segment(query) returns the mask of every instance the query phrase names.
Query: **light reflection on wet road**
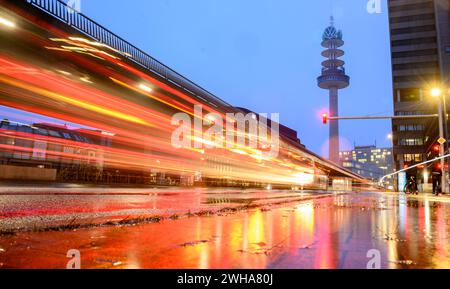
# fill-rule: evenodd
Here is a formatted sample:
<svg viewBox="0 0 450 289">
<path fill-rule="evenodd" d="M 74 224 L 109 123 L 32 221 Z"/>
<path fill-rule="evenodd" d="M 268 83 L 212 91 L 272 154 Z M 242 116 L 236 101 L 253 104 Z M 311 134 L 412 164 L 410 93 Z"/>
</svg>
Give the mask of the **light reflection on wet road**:
<svg viewBox="0 0 450 289">
<path fill-rule="evenodd" d="M 61 232 L 25 233 L 0 237 L 0 265 L 4 268 L 65 268 L 67 261 L 66 254 L 69 249 L 81 250 L 81 268 L 365 268 L 368 261 L 367 252 L 372 249 L 380 250 L 382 259 L 382 268 L 450 268 L 450 202 L 438 199 L 418 198 L 407 198 L 392 194 L 365 193 L 361 194 L 338 195 L 325 198 L 293 203 L 272 209 L 260 208 L 228 215 L 222 214 L 206 217 L 192 217 L 173 221 L 124 227 L 104 227 Z"/>
<path fill-rule="evenodd" d="M 0 234 L 11 231 L 45 229 L 58 227 L 85 225 L 98 225 L 125 220 L 129 222 L 137 219 L 150 218 L 170 218 L 174 216 L 184 216 L 194 214 L 204 215 L 205 212 L 215 212 L 232 209 L 237 210 L 251 206 L 256 207 L 270 206 L 274 204 L 284 203 L 323 197 L 332 194 L 328 192 L 292 191 L 284 191 L 253 189 L 207 189 L 203 188 L 191 189 L 176 188 L 142 189 L 107 188 L 103 189 L 95 188 L 8 188 L 0 187 Z"/>
</svg>

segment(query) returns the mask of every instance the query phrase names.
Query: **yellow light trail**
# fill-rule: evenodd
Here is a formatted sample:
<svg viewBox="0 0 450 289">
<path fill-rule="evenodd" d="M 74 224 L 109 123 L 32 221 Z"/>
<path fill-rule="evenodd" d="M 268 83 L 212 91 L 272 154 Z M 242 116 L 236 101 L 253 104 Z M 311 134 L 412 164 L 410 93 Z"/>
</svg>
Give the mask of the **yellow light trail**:
<svg viewBox="0 0 450 289">
<path fill-rule="evenodd" d="M 137 117 L 126 114 L 120 112 L 107 109 L 100 107 L 96 105 L 84 102 L 77 100 L 71 98 L 48 90 L 31 85 L 16 81 L 4 76 L 0 76 L 0 81 L 7 84 L 23 89 L 28 90 L 41 95 L 79 107 L 92 111 L 105 115 L 116 118 L 131 122 L 137 123 L 143 125 L 153 127 L 152 124 Z"/>
</svg>

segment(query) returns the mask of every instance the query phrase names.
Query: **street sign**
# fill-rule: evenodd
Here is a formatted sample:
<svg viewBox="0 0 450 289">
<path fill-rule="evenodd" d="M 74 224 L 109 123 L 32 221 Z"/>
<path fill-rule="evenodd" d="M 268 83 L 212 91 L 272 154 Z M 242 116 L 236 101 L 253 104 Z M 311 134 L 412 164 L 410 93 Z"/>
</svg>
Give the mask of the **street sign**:
<svg viewBox="0 0 450 289">
<path fill-rule="evenodd" d="M 445 143 L 446 143 L 446 142 L 445 138 L 442 138 L 442 137 L 438 139 L 438 143 L 442 145 Z"/>
</svg>

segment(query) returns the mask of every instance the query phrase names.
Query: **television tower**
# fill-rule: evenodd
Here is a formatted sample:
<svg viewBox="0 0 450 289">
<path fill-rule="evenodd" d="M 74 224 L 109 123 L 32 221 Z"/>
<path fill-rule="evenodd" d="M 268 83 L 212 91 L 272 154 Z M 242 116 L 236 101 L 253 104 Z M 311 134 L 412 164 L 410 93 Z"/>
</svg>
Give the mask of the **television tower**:
<svg viewBox="0 0 450 289">
<path fill-rule="evenodd" d="M 343 50 L 338 49 L 344 45 L 342 32 L 334 27 L 334 19 L 332 16 L 330 26 L 326 28 L 324 33 L 323 33 L 321 45 L 327 49 L 322 52 L 322 56 L 328 59 L 322 62 L 322 71 L 321 76 L 318 77 L 318 85 L 320 88 L 329 90 L 329 117 L 335 117 L 339 116 L 338 103 L 338 90 L 348 87 L 350 83 L 350 77 L 346 75 L 344 66 L 345 62 L 339 58 L 345 54 Z M 338 164 L 339 162 L 339 152 L 340 148 L 339 137 L 339 120 L 330 120 L 329 143 L 329 159 Z"/>
</svg>

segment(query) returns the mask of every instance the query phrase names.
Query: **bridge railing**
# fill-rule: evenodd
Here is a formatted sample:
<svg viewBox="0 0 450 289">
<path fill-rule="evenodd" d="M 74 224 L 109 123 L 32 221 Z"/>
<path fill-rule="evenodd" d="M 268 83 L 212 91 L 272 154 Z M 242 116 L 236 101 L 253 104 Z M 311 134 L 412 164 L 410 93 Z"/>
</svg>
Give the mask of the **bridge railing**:
<svg viewBox="0 0 450 289">
<path fill-rule="evenodd" d="M 208 98 L 213 100 L 223 106 L 232 106 L 227 103 L 160 62 L 141 50 L 102 26 L 93 20 L 84 15 L 60 0 L 25 0 L 26 2 L 42 10 L 86 35 L 94 39 L 100 43 L 107 45 L 121 52 L 123 56 L 143 67 L 158 75 L 182 89 L 217 107 L 215 103 L 211 102 Z"/>
</svg>

